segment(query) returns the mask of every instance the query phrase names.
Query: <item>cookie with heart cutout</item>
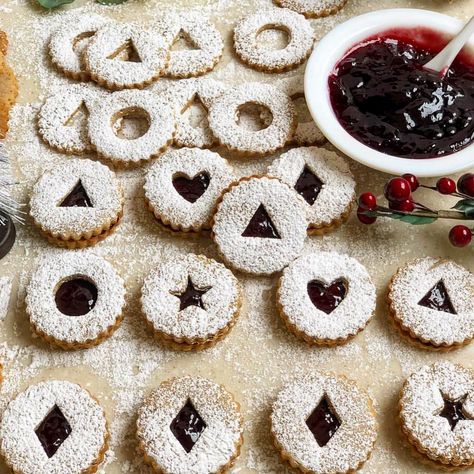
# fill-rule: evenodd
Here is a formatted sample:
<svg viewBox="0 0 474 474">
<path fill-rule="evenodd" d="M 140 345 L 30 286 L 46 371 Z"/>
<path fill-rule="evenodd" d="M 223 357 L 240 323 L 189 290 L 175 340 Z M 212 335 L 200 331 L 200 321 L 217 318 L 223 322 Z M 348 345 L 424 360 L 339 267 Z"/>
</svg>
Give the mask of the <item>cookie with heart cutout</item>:
<svg viewBox="0 0 474 474">
<path fill-rule="evenodd" d="M 224 158 L 212 151 L 193 148 L 183 148 L 176 150 L 171 150 L 163 155 L 152 165 L 147 173 L 144 187 L 146 200 L 149 208 L 155 216 L 160 224 L 182 235 L 188 235 L 210 230 L 213 213 L 218 199 L 223 191 L 235 180 L 234 170 Z"/>
<path fill-rule="evenodd" d="M 413 261 L 400 268 L 391 280 L 387 297 L 390 317 L 396 328 L 405 340 L 419 348 L 437 351 L 446 351 L 462 347 L 471 342 L 474 337 L 474 275 L 466 269 L 453 261 L 434 257 L 425 257 Z"/>
<path fill-rule="evenodd" d="M 346 343 L 364 329 L 375 312 L 376 300 L 376 292 L 375 287 L 365 267 L 356 260 L 346 255 L 333 252 L 320 252 L 299 257 L 284 270 L 279 282 L 277 293 L 277 305 L 279 313 L 288 329 L 299 338 L 310 344 L 333 346 Z"/>
<path fill-rule="evenodd" d="M 318 18 L 332 15 L 338 12 L 346 5 L 348 0 L 274 0 L 276 4 L 284 8 L 287 8 L 304 15 L 308 18 Z"/>
<path fill-rule="evenodd" d="M 398 408 L 402 434 L 408 442 L 417 459 L 433 468 L 450 472 L 469 468 L 474 466 L 474 375 L 472 370 L 448 361 L 443 361 L 428 366 L 423 366 L 407 378 L 401 391 Z"/>
<path fill-rule="evenodd" d="M 306 205 L 308 224 L 308 233 L 320 235 L 327 233 L 337 228 L 349 217 L 355 198 L 355 181 L 348 165 L 344 159 L 336 153 L 323 148 L 311 147 L 301 147 L 292 149 L 282 155 L 272 163 L 268 169 L 268 174 L 280 179 L 302 196 Z"/>
</svg>

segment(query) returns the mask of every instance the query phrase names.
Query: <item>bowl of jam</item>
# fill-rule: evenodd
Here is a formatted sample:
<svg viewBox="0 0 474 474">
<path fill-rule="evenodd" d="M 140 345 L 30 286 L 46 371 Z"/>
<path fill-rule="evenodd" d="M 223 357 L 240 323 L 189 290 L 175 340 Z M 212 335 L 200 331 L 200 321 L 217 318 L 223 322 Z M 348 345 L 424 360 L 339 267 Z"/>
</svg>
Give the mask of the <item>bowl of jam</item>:
<svg viewBox="0 0 474 474">
<path fill-rule="evenodd" d="M 408 9 L 390 9 L 377 11 L 356 17 L 338 26 L 319 42 L 308 62 L 305 75 L 305 96 L 310 111 L 315 121 L 329 141 L 347 155 L 370 167 L 393 174 L 413 173 L 422 178 L 456 173 L 474 166 L 474 41 L 466 47 L 443 77 L 422 67 L 435 55 L 459 32 L 463 25 L 461 21 L 448 16 L 426 10 Z"/>
</svg>

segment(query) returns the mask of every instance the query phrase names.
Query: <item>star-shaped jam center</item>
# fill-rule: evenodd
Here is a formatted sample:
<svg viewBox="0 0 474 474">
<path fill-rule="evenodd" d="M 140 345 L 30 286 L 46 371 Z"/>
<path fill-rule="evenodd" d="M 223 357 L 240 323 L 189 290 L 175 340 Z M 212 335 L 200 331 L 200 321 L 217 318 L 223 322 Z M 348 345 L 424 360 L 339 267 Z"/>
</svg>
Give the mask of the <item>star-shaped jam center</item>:
<svg viewBox="0 0 474 474">
<path fill-rule="evenodd" d="M 190 306 L 196 306 L 202 309 L 206 309 L 202 300 L 202 296 L 209 291 L 212 287 L 199 288 L 195 287 L 190 277 L 188 277 L 187 287 L 183 293 L 172 292 L 170 293 L 180 299 L 180 312 Z"/>
<path fill-rule="evenodd" d="M 438 415 L 446 419 L 451 427 L 451 431 L 454 430 L 459 421 L 470 419 L 464 411 L 463 406 L 467 398 L 467 394 L 462 397 L 458 398 L 457 400 L 453 400 L 443 395 L 444 406 Z"/>
</svg>

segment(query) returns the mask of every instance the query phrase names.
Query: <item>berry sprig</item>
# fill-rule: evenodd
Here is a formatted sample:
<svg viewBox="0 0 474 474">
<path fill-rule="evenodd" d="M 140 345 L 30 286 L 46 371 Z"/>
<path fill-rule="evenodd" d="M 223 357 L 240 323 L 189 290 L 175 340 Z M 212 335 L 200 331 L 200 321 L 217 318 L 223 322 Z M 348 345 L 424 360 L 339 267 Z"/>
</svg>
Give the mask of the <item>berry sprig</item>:
<svg viewBox="0 0 474 474">
<path fill-rule="evenodd" d="M 474 220 L 474 173 L 469 173 L 460 177 L 456 183 L 453 179 L 444 176 L 438 180 L 435 186 L 422 185 L 414 175 L 408 174 L 390 179 L 385 186 L 384 195 L 388 202 L 388 207 L 378 205 L 376 196 L 368 191 L 359 196 L 357 215 L 359 220 L 365 224 L 373 224 L 380 217 L 387 217 L 415 225 L 429 224 L 441 218 L 463 220 Z M 414 200 L 413 193 L 420 188 L 430 189 L 443 195 L 447 195 L 459 198 L 458 202 L 450 210 L 433 210 Z M 470 244 L 473 236 L 473 230 L 465 225 L 456 225 L 450 231 L 449 238 L 453 246 L 464 247 Z"/>
</svg>

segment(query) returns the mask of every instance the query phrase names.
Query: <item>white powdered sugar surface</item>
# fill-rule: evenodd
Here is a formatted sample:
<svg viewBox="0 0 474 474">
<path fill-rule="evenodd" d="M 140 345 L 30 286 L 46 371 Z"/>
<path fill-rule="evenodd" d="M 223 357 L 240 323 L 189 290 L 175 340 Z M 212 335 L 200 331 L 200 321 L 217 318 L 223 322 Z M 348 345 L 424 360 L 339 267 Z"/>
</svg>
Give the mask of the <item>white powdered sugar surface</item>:
<svg viewBox="0 0 474 474">
<path fill-rule="evenodd" d="M 12 289 L 13 282 L 11 278 L 7 277 L 0 277 L 0 321 L 2 321 L 6 318 L 10 304 Z"/>
<path fill-rule="evenodd" d="M 315 17 L 332 14 L 336 12 L 344 6 L 347 2 L 347 0 L 276 0 L 274 1 L 282 7 L 290 9 L 310 17 Z"/>
</svg>

